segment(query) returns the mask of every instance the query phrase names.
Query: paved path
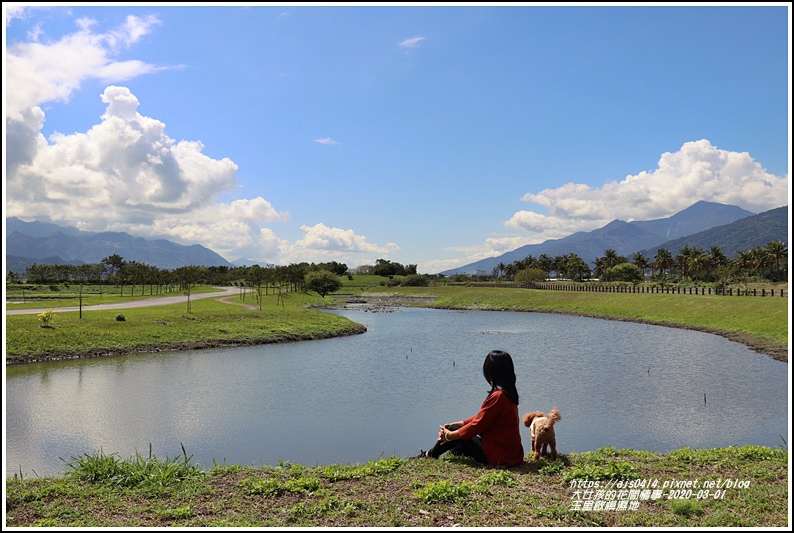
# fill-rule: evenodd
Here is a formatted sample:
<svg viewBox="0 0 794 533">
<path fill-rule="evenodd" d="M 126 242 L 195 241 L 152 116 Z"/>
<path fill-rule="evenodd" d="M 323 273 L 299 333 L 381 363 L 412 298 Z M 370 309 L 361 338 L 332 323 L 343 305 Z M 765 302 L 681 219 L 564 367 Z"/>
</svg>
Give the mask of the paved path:
<svg viewBox="0 0 794 533">
<path fill-rule="evenodd" d="M 102 304 L 87 306 L 83 305 L 83 311 L 100 310 L 111 310 L 150 307 L 183 303 L 187 302 L 187 295 L 180 295 L 178 296 L 169 296 L 122 302 L 107 304 Z M 199 299 L 228 297 L 239 293 L 239 288 L 233 287 L 227 287 L 218 292 L 191 294 L 191 301 Z M 9 304 L 6 304 L 6 315 L 25 314 L 37 314 L 45 311 L 45 308 L 35 309 L 8 309 Z M 80 311 L 78 306 L 64 307 L 52 308 L 54 312 Z"/>
</svg>

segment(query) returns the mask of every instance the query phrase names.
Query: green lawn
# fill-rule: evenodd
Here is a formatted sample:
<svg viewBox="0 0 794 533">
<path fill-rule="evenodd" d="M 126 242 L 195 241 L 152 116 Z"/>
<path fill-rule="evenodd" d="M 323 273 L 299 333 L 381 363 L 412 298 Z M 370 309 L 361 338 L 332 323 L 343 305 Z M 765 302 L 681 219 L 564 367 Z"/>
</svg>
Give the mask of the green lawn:
<svg viewBox="0 0 794 533">
<path fill-rule="evenodd" d="M 35 315 L 6 315 L 6 347 L 8 360 L 24 361 L 68 356 L 93 355 L 241 344 L 254 344 L 326 337 L 364 332 L 364 328 L 345 318 L 311 309 L 306 306 L 322 304 L 325 300 L 316 295 L 289 293 L 284 296 L 284 306 L 275 294 L 264 297 L 262 310 L 250 310 L 241 306 L 205 299 L 191 302 L 191 313 L 187 312 L 186 303 L 159 307 L 105 311 L 84 309 L 82 320 L 75 311 L 55 313 L 48 328 L 41 328 Z M 255 304 L 250 294 L 244 303 Z M 125 321 L 116 321 L 118 314 L 124 314 Z"/>
<path fill-rule="evenodd" d="M 785 528 L 788 524 L 788 451 L 754 445 L 706 450 L 681 449 L 664 454 L 606 447 L 592 452 L 562 454 L 554 463 L 545 458 L 513 469 L 500 470 L 445 456 L 441 460 L 384 458 L 359 465 L 330 465 L 309 467 L 291 463 L 260 467 L 221 464 L 205 472 L 181 458 L 170 460 L 131 458 L 127 460 L 96 454 L 75 459 L 75 468 L 59 478 L 6 479 L 7 526 L 18 527 L 437 527 L 621 527 L 662 528 L 739 527 Z M 589 483 L 590 491 L 574 486 Z M 726 481 L 741 483 L 728 487 Z"/>
<path fill-rule="evenodd" d="M 45 308 L 76 307 L 80 305 L 80 287 L 76 285 L 65 286 L 61 285 L 34 285 L 25 289 L 21 289 L 17 286 L 6 293 L 6 308 L 10 310 L 15 309 L 32 309 Z M 122 291 L 120 287 L 106 286 L 83 286 L 82 305 L 87 306 L 135 301 L 149 299 L 154 299 L 165 296 L 178 296 L 186 294 L 186 291 L 175 289 L 170 292 L 164 292 L 156 293 L 156 288 L 152 290 L 150 286 L 125 286 Z M 200 285 L 191 288 L 191 294 L 199 294 L 218 291 L 214 288 L 206 285 Z"/>
</svg>

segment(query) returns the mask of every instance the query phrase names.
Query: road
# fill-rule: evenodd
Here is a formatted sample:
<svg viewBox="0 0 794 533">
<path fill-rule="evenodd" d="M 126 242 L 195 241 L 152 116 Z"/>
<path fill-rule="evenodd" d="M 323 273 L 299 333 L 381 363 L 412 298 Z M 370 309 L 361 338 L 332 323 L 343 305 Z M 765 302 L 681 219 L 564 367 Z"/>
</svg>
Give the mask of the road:
<svg viewBox="0 0 794 533">
<path fill-rule="evenodd" d="M 107 304 L 101 304 L 81 307 L 83 311 L 102 310 L 112 310 L 138 308 L 151 307 L 183 303 L 187 302 L 187 295 L 180 295 L 178 296 L 168 296 Z M 240 288 L 232 287 L 227 287 L 218 292 L 191 294 L 191 301 L 208 298 L 220 298 L 238 294 Z M 33 309 L 8 309 L 8 304 L 6 304 L 6 315 L 27 314 L 37 314 L 45 311 L 45 308 Z M 80 311 L 78 306 L 51 308 L 55 312 L 59 312 Z"/>
</svg>

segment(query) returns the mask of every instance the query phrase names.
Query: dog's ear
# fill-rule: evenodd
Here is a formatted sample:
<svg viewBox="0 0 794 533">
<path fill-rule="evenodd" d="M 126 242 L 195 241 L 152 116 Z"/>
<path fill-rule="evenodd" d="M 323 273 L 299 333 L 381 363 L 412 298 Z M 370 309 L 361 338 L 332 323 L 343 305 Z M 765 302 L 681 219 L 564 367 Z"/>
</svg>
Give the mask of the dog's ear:
<svg viewBox="0 0 794 533">
<path fill-rule="evenodd" d="M 559 421 L 561 418 L 559 411 L 556 407 L 553 407 L 551 411 L 548 416 L 548 417 L 552 422 Z"/>
</svg>

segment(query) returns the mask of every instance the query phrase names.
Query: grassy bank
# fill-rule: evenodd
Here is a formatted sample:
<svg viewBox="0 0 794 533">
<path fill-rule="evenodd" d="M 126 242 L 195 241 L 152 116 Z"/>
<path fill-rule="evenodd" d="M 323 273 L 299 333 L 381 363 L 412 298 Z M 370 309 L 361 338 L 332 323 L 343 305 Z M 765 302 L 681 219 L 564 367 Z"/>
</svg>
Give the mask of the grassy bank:
<svg viewBox="0 0 794 533">
<path fill-rule="evenodd" d="M 136 309 L 114 310 L 84 310 L 82 320 L 77 312 L 55 313 L 48 328 L 40 327 L 35 315 L 6 315 L 6 334 L 7 363 L 14 363 L 69 358 L 222 346 L 246 345 L 322 338 L 363 332 L 366 328 L 345 318 L 307 308 L 326 302 L 316 294 L 285 294 L 283 305 L 276 295 L 264 296 L 262 310 L 205 299 L 192 302 L 190 314 L 185 304 Z M 250 295 L 243 303 L 238 297 L 229 300 L 250 305 L 255 303 Z M 120 313 L 125 317 L 124 321 L 115 320 Z"/>
<path fill-rule="evenodd" d="M 666 454 L 605 448 L 592 452 L 563 455 L 553 462 L 544 459 L 509 470 L 490 469 L 462 459 L 427 460 L 387 458 L 360 465 L 333 465 L 314 467 L 290 464 L 259 468 L 221 465 L 205 471 L 189 463 L 189 457 L 167 460 L 132 458 L 124 461 L 99 454 L 74 458 L 74 466 L 62 477 L 36 479 L 6 478 L 7 526 L 73 527 L 332 526 L 439 527 L 443 526 L 490 527 L 786 527 L 788 523 L 787 450 L 753 446 L 703 450 L 680 449 Z M 577 482 L 589 487 L 575 488 Z"/>
<path fill-rule="evenodd" d="M 378 288 L 362 293 L 372 297 L 401 298 L 434 298 L 432 307 L 458 309 L 528 311 L 566 314 L 642 322 L 703 331 L 720 335 L 747 345 L 756 350 L 787 362 L 788 342 L 788 298 L 711 296 L 705 295 L 609 293 L 557 291 L 506 288 L 428 287 L 407 287 L 403 288 Z"/>
<path fill-rule="evenodd" d="M 363 327 L 342 318 L 311 310 L 306 307 L 326 305 L 331 298 L 322 299 L 314 293 L 308 294 L 289 293 L 282 303 L 275 295 L 264 296 L 262 311 L 206 300 L 193 301 L 189 315 L 184 304 L 153 308 L 116 311 L 100 311 L 84 308 L 83 319 L 79 319 L 77 313 L 56 313 L 49 328 L 41 328 L 33 315 L 6 315 L 7 335 L 7 363 L 50 359 L 228 345 L 239 345 L 307 339 L 363 332 Z M 358 297 L 396 299 L 403 305 L 418 305 L 455 309 L 502 310 L 559 313 L 642 322 L 703 331 L 723 336 L 783 361 L 788 360 L 788 298 L 707 296 L 701 295 L 573 292 L 484 287 L 384 287 L 377 285 L 383 278 L 376 276 L 356 276 L 352 282 L 343 276 L 343 286 L 338 292 Z M 130 301 L 130 297 L 114 296 L 113 301 Z M 239 303 L 254 304 L 250 295 L 244 301 L 234 298 Z M 127 320 L 119 323 L 115 319 L 120 312 Z M 106 294 L 102 303 L 110 303 Z"/>
</svg>

